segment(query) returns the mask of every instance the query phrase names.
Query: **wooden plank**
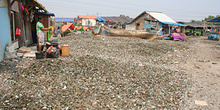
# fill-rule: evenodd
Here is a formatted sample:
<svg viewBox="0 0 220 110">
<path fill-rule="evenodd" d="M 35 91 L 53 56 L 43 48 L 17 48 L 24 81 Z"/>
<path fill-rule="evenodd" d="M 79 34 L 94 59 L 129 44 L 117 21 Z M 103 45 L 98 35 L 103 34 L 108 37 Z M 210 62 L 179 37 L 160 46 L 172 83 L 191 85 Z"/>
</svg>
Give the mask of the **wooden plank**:
<svg viewBox="0 0 220 110">
<path fill-rule="evenodd" d="M 28 10 L 28 11 L 34 7 L 35 6 L 31 6 Z"/>
<path fill-rule="evenodd" d="M 158 30 L 159 24 L 159 22 L 157 22 L 156 26 L 156 30 Z"/>
<path fill-rule="evenodd" d="M 143 27 L 144 19 L 140 19 L 140 30 L 143 30 Z"/>
</svg>

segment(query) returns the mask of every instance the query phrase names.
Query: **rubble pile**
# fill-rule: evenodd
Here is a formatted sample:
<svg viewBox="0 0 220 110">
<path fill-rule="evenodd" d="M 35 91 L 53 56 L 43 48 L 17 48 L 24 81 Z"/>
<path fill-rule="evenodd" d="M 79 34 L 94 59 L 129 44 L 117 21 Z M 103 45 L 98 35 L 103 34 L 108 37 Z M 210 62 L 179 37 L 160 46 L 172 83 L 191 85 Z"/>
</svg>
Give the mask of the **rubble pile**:
<svg viewBox="0 0 220 110">
<path fill-rule="evenodd" d="M 50 109 L 125 109 L 129 108 L 136 109 L 177 109 L 184 108 L 187 102 L 186 98 L 190 83 L 183 65 L 186 64 L 192 51 L 185 42 L 179 42 L 156 40 L 150 40 L 135 38 L 108 37 L 85 35 L 86 36 L 78 35 L 76 36 L 70 36 L 58 39 L 60 44 L 68 44 L 70 48 L 70 57 L 60 57 L 56 59 L 37 59 L 25 60 L 25 65 L 20 64 L 17 68 L 17 72 L 3 80 L 11 86 L 7 88 L 9 89 L 1 90 L 1 102 L 0 106 L 4 108 Z"/>
</svg>

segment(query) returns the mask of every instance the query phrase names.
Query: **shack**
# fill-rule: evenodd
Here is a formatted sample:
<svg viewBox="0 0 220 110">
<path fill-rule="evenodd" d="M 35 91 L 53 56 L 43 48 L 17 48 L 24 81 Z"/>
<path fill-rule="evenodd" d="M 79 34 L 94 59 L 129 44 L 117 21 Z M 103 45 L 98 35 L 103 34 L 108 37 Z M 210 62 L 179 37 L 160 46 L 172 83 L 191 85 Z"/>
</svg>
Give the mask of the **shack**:
<svg viewBox="0 0 220 110">
<path fill-rule="evenodd" d="M 9 53 L 19 47 L 26 46 L 33 43 L 36 43 L 36 34 L 35 30 L 36 26 L 36 19 L 38 16 L 43 14 L 45 19 L 44 22 L 45 27 L 49 26 L 50 25 L 49 18 L 51 15 L 47 15 L 48 13 L 44 6 L 35 0 L 0 0 L 0 11 L 1 15 L 0 20 L 1 20 L 0 27 L 0 34 L 1 32 L 0 39 L 0 61 L 5 58 L 6 45 L 10 48 L 6 50 L 10 52 Z"/>
<path fill-rule="evenodd" d="M 126 26 L 126 30 L 148 30 L 152 31 L 154 30 L 158 30 L 162 28 L 164 29 L 157 34 L 159 35 L 170 34 L 170 32 L 172 28 L 172 26 L 181 26 L 183 27 L 187 25 L 180 24 L 175 21 L 171 18 L 165 14 L 161 12 L 145 11 L 143 12 L 131 21 L 131 24 L 127 25 Z"/>
<path fill-rule="evenodd" d="M 216 29 L 217 27 L 217 31 L 213 34 L 215 34 L 217 35 L 218 33 L 218 39 L 220 42 L 220 26 L 219 28 L 220 21 L 220 17 L 216 17 L 216 18 L 206 21 L 205 23 L 211 23 L 212 25 L 216 24 L 217 25 Z"/>
<path fill-rule="evenodd" d="M 204 31 L 206 29 L 210 29 L 213 27 L 211 25 L 207 24 L 204 23 L 206 22 L 179 22 L 179 23 L 187 25 L 185 28 L 186 32 L 185 30 L 185 34 L 189 36 L 190 35 L 204 35 L 205 34 Z"/>
</svg>

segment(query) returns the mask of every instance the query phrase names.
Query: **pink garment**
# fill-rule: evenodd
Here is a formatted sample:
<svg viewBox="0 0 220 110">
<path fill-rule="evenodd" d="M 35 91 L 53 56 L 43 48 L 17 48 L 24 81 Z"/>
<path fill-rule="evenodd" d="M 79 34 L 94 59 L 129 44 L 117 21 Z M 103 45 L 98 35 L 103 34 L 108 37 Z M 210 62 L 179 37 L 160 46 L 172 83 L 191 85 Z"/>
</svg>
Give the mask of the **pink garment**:
<svg viewBox="0 0 220 110">
<path fill-rule="evenodd" d="M 24 5 L 23 7 L 22 3 L 20 3 L 19 8 L 20 14 L 21 12 L 21 16 L 23 19 L 23 15 Z"/>
<path fill-rule="evenodd" d="M 24 9 L 23 4 L 22 6 L 22 2 L 19 7 L 19 11 L 22 12 Z"/>
</svg>

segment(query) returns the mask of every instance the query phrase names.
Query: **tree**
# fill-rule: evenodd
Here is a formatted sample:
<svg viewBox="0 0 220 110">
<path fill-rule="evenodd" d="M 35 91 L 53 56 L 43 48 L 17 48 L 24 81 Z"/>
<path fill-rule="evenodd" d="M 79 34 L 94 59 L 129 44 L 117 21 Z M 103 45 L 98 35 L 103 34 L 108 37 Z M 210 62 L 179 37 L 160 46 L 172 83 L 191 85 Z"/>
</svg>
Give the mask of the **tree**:
<svg viewBox="0 0 220 110">
<path fill-rule="evenodd" d="M 120 17 L 125 17 L 129 18 L 131 17 L 121 14 Z"/>
<path fill-rule="evenodd" d="M 191 22 L 196 22 L 196 20 L 191 20 Z"/>
<path fill-rule="evenodd" d="M 210 20 L 215 18 L 218 17 L 220 17 L 220 15 L 216 15 L 216 17 L 215 16 L 209 15 L 208 17 L 204 17 L 206 18 L 201 20 L 202 21 L 196 20 L 198 21 L 194 20 L 191 20 L 191 22 L 202 22 Z"/>
<path fill-rule="evenodd" d="M 202 22 L 198 20 L 196 20 L 198 21 L 194 20 L 191 20 L 191 22 Z"/>
<path fill-rule="evenodd" d="M 209 15 L 208 17 L 203 20 L 207 21 L 215 18 L 215 16 L 213 16 Z"/>
</svg>

